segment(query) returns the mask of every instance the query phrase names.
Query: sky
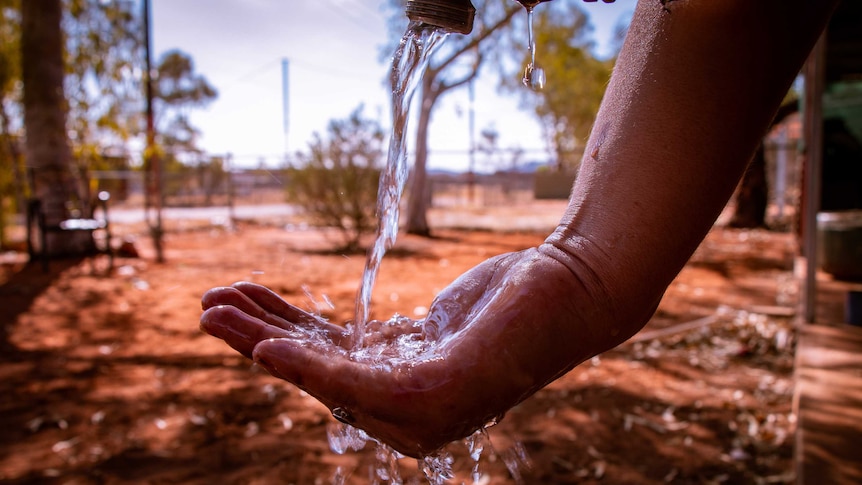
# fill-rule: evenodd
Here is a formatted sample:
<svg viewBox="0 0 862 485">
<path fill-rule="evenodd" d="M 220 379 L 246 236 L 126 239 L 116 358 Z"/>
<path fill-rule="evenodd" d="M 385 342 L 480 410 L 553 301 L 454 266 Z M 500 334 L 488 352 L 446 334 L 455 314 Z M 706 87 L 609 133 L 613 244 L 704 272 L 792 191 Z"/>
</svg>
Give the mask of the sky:
<svg viewBox="0 0 862 485">
<path fill-rule="evenodd" d="M 384 83 L 389 66 L 380 56 L 388 36 L 380 0 L 152 0 L 153 60 L 176 48 L 192 56 L 196 72 L 204 76 L 218 91 L 218 98 L 205 108 L 193 111 L 192 122 L 201 132 L 200 145 L 209 155 L 231 155 L 236 166 L 255 167 L 262 163 L 271 166 L 280 164 L 285 154 L 305 150 L 314 133 L 325 134 L 329 120 L 347 118 L 361 103 L 365 116 L 378 120 L 388 130 L 390 105 L 388 90 Z M 474 107 L 476 132 L 493 127 L 499 134 L 498 147 L 524 149 L 526 160 L 540 160 L 548 157 L 539 127 L 532 113 L 519 108 L 515 95 L 499 95 L 490 77 L 476 83 Z M 470 143 L 468 118 L 469 100 L 466 89 L 444 95 L 435 109 L 430 130 L 429 168 L 465 171 Z M 614 3 L 583 3 L 584 11 L 588 15 L 599 55 L 607 55 L 614 28 L 631 17 L 635 0 L 619 0 Z M 284 59 L 288 64 L 288 129 L 285 135 L 282 69 Z"/>
</svg>

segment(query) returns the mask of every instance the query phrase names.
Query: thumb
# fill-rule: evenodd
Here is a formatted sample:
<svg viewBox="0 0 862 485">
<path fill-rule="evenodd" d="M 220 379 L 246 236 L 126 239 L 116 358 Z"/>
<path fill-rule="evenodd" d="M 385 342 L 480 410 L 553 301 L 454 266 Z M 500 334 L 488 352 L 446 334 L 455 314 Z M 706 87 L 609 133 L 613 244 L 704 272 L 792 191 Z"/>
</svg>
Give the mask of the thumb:
<svg viewBox="0 0 862 485">
<path fill-rule="evenodd" d="M 253 350 L 252 358 L 272 375 L 292 383 L 312 395 L 331 409 L 337 406 L 354 406 L 360 389 L 367 384 L 368 378 L 363 371 L 364 366 L 351 360 L 343 349 L 332 345 L 311 343 L 307 341 L 289 338 L 273 338 L 259 342 Z"/>
</svg>

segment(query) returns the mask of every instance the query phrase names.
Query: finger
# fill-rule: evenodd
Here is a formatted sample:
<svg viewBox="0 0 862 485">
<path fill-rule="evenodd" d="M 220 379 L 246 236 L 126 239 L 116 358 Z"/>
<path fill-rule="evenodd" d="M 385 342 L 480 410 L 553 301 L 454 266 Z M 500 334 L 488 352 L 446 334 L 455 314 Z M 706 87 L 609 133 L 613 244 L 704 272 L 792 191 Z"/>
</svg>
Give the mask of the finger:
<svg viewBox="0 0 862 485">
<path fill-rule="evenodd" d="M 261 342 L 254 348 L 253 359 L 274 376 L 289 381 L 307 392 L 329 408 L 337 419 L 365 430 L 370 435 L 385 442 L 405 455 L 417 457 L 430 453 L 449 441 L 468 434 L 458 419 L 455 424 L 459 430 L 453 432 L 446 409 L 453 409 L 453 396 L 447 388 L 452 372 L 445 372 L 439 361 L 431 361 L 419 368 L 412 366 L 399 369 L 388 369 L 384 366 L 365 364 L 351 360 L 347 354 L 324 345 L 316 345 L 294 339 L 272 339 Z"/>
<path fill-rule="evenodd" d="M 224 305 L 210 307 L 202 315 L 200 321 L 201 329 L 211 335 L 223 340 L 230 346 L 247 357 L 251 357 L 254 348 L 260 341 L 273 338 L 297 336 L 297 334 L 286 329 L 271 325 L 233 306 Z"/>
<path fill-rule="evenodd" d="M 252 317 L 259 319 L 269 324 L 289 331 L 294 330 L 296 325 L 291 321 L 268 312 L 246 295 L 233 287 L 222 287 L 212 289 L 205 294 L 202 299 L 202 306 L 205 310 L 217 306 L 231 306 L 236 308 Z M 307 327 L 307 325 L 300 325 L 301 329 Z"/>
<path fill-rule="evenodd" d="M 410 414 L 392 399 L 396 394 L 402 399 L 418 396 L 449 381 L 450 377 L 439 359 L 433 359 L 420 365 L 372 364 L 354 360 L 342 349 L 327 343 L 294 338 L 275 338 L 259 342 L 253 352 L 253 359 L 274 376 L 291 382 L 329 406 L 345 406 L 349 409 L 354 407 L 366 413 L 379 416 L 398 408 L 397 413 Z"/>
<path fill-rule="evenodd" d="M 266 318 L 267 314 L 265 310 L 243 293 L 232 287 L 218 287 L 210 290 L 203 295 L 202 300 L 202 308 L 205 310 L 217 306 L 233 306 L 250 315 L 257 318 L 262 319 Z"/>
<path fill-rule="evenodd" d="M 239 282 L 232 285 L 235 289 L 245 295 L 267 312 L 280 317 L 294 324 L 309 329 L 322 329 L 338 335 L 344 333 L 343 327 L 328 323 L 323 319 L 290 304 L 271 290 L 263 286 L 248 282 Z"/>
<path fill-rule="evenodd" d="M 292 332 L 298 327 L 314 332 L 322 332 L 333 341 L 340 345 L 345 338 L 345 328 L 331 324 L 287 303 L 274 293 L 264 287 L 250 283 L 240 282 L 231 287 L 221 287 L 210 290 L 202 297 L 202 305 L 205 310 L 215 306 L 232 306 L 248 314 L 269 324 Z"/>
<path fill-rule="evenodd" d="M 339 348 L 323 346 L 307 341 L 288 339 L 273 339 L 260 342 L 255 348 L 253 354 L 255 361 L 275 376 L 288 381 L 309 392 L 319 399 L 333 402 L 333 394 L 340 395 L 339 401 L 347 400 L 353 403 L 353 388 L 356 384 L 354 378 L 346 375 L 354 376 L 359 373 L 358 364 L 348 358 L 346 352 Z"/>
</svg>

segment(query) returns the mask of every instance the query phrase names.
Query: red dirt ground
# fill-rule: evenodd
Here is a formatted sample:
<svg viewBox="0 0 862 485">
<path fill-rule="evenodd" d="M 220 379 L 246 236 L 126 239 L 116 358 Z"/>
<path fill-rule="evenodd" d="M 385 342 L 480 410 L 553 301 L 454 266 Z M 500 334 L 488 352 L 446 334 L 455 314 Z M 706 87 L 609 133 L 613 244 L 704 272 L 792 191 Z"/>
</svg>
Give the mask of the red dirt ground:
<svg viewBox="0 0 862 485">
<path fill-rule="evenodd" d="M 320 310 L 335 322 L 350 318 L 365 257 L 331 253 L 332 240 L 319 232 L 241 224 L 237 233 L 211 227 L 167 234 L 166 264 L 154 264 L 146 242 L 141 239 L 142 259 L 119 259 L 111 276 L 103 275 L 105 262 L 64 261 L 53 262 L 50 274 L 10 257 L 0 268 L 0 483 L 124 484 L 128 483 L 349 484 L 386 483 L 373 478 L 378 464 L 373 446 L 339 455 L 328 449 L 326 429 L 335 422 L 324 407 L 295 388 L 264 373 L 221 342 L 199 332 L 200 297 L 208 288 L 248 279 L 267 285 L 293 302 Z M 687 484 L 692 483 L 792 483 L 792 367 L 795 336 L 790 316 L 798 295 L 792 270 L 795 240 L 788 234 L 715 228 L 669 290 L 655 317 L 634 343 L 629 343 L 582 365 L 515 408 L 490 433 L 492 446 L 479 461 L 480 484 L 518 483 L 505 464 L 522 449 L 516 473 L 524 483 L 560 484 L 577 483 Z M 429 239 L 402 236 L 394 252 L 386 256 L 374 294 L 373 313 L 381 319 L 396 313 L 419 316 L 437 292 L 461 273 L 489 256 L 538 244 L 545 234 L 446 230 Z M 463 443 L 452 443 L 448 449 L 454 456 L 454 483 L 470 483 L 473 464 Z M 689 330 L 665 334 L 646 333 L 717 314 L 715 321 Z M 414 459 L 401 459 L 400 472 L 406 483 L 425 483 Z"/>
</svg>

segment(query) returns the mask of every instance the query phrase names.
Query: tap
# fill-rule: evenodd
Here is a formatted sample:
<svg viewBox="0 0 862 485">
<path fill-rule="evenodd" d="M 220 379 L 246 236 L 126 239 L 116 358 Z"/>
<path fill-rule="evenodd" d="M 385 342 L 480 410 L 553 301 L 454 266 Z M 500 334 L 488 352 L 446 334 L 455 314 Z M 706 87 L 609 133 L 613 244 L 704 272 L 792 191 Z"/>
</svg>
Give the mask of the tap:
<svg viewBox="0 0 862 485">
<path fill-rule="evenodd" d="M 463 34 L 471 33 L 476 10 L 469 0 L 408 0 L 406 7 L 407 17 L 412 21 L 420 22 L 442 28 L 448 31 Z M 551 0 L 516 0 L 529 10 L 539 4 Z M 614 0 L 602 0 L 607 3 Z"/>
<path fill-rule="evenodd" d="M 463 34 L 468 34 L 472 31 L 475 9 L 469 0 L 407 0 L 406 13 L 410 21 L 420 22 L 439 27 L 451 32 Z"/>
</svg>

